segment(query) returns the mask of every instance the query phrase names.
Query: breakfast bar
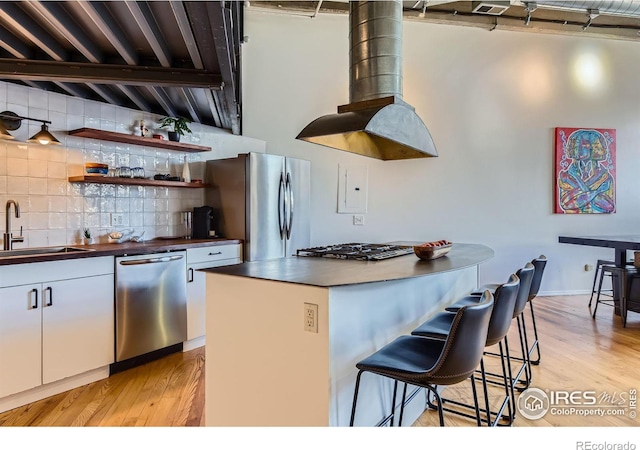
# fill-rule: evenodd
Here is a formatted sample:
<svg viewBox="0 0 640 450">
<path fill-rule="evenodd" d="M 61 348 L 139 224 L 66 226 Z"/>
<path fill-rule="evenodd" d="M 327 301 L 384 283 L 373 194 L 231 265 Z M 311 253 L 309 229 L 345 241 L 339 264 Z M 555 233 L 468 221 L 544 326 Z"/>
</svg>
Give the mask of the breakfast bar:
<svg viewBox="0 0 640 450">
<path fill-rule="evenodd" d="M 206 315 L 206 425 L 211 426 L 347 426 L 349 422 L 358 361 L 402 334 L 407 334 L 420 323 L 478 286 L 478 265 L 493 257 L 493 251 L 485 245 L 454 243 L 448 255 L 424 262 L 411 254 L 380 261 L 361 261 L 306 257 L 291 257 L 205 269 L 207 294 Z M 375 426 L 389 413 L 393 384 L 381 377 L 363 377 L 359 397 L 359 411 L 356 426 Z M 405 410 L 404 425 L 411 425 L 424 410 L 424 392 L 418 391 Z"/>
</svg>

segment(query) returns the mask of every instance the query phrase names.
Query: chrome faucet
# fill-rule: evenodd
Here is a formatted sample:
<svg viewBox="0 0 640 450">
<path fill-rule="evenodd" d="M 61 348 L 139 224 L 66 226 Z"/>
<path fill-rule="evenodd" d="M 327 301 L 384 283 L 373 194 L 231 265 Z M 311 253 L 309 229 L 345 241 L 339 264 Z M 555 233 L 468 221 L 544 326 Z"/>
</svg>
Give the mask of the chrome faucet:
<svg viewBox="0 0 640 450">
<path fill-rule="evenodd" d="M 20 217 L 20 208 L 19 203 L 13 200 L 8 200 L 6 204 L 6 227 L 5 232 L 3 235 L 3 250 L 11 250 L 14 242 L 23 242 L 24 238 L 22 235 L 22 226 L 21 229 L 21 235 L 17 237 L 13 237 L 11 231 L 11 213 L 10 215 L 11 204 L 15 205 L 14 206 L 15 214 L 16 219 Z"/>
</svg>

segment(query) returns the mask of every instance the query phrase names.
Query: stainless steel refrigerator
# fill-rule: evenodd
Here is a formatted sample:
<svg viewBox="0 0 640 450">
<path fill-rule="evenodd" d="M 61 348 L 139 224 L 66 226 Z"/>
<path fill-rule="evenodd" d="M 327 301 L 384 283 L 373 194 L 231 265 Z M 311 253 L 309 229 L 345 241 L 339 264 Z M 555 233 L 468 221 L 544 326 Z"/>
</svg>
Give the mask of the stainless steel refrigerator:
<svg viewBox="0 0 640 450">
<path fill-rule="evenodd" d="M 234 158 L 206 161 L 206 182 L 212 186 L 205 191 L 205 204 L 214 208 L 214 217 L 217 223 L 215 233 L 228 239 L 244 239 L 244 261 L 251 261 L 273 259 L 294 255 L 297 249 L 310 247 L 310 161 L 275 155 L 256 153 L 246 153 Z"/>
</svg>

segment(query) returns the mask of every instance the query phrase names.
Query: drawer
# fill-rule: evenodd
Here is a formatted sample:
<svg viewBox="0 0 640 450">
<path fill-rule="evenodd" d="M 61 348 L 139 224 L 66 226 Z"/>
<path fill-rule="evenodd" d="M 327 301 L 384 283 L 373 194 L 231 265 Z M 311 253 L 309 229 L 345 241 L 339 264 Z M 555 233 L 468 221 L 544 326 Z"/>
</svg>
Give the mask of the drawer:
<svg viewBox="0 0 640 450">
<path fill-rule="evenodd" d="M 43 262 L 29 263 L 24 263 L 12 265 L 5 265 L 0 267 L 0 287 L 4 287 L 71 279 L 111 274 L 114 273 L 114 256 L 103 256 L 101 257 L 92 257 Z"/>
<path fill-rule="evenodd" d="M 222 245 L 203 247 L 191 248 L 187 249 L 187 264 L 190 264 L 204 262 L 209 262 L 228 259 L 241 259 L 242 257 L 241 244 L 228 244 L 226 245 Z"/>
</svg>

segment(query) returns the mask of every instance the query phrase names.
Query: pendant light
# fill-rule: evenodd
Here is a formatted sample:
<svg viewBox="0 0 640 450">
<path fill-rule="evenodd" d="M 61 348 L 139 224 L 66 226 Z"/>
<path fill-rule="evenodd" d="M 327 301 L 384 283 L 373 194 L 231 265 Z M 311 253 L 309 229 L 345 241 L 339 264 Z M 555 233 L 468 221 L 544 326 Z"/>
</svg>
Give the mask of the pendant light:
<svg viewBox="0 0 640 450">
<path fill-rule="evenodd" d="M 48 131 L 48 124 L 51 124 L 51 121 L 20 116 L 11 111 L 0 112 L 0 139 L 15 139 L 8 131 L 17 130 L 21 125 L 23 120 L 28 120 L 42 122 L 41 130 L 28 139 L 27 142 L 32 143 L 37 143 L 43 145 L 62 145 L 60 141 Z"/>
<path fill-rule="evenodd" d="M 48 127 L 46 123 L 42 123 L 41 130 L 28 139 L 27 142 L 32 143 L 38 143 L 42 145 L 61 145 L 61 142 L 56 139 L 48 130 Z"/>
</svg>

